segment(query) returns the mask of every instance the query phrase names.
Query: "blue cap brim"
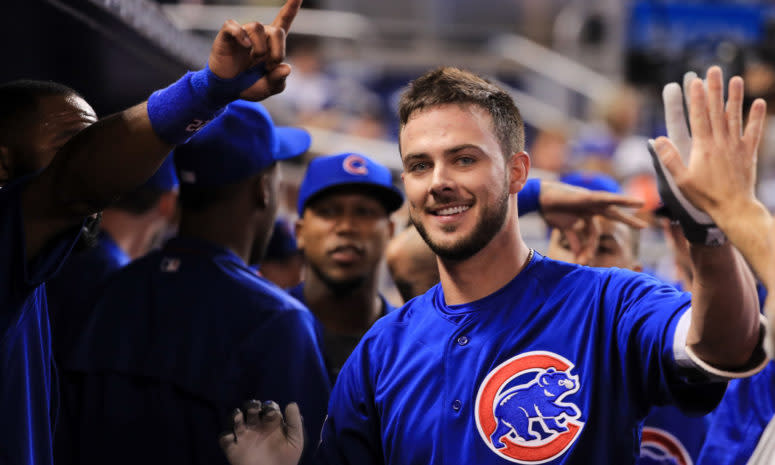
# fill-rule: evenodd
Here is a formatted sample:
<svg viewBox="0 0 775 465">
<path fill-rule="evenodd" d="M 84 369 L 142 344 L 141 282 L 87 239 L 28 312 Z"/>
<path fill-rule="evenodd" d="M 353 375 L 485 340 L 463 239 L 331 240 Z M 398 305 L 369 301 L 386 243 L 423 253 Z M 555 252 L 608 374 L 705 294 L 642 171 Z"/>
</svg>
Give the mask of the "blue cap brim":
<svg viewBox="0 0 775 465">
<path fill-rule="evenodd" d="M 275 132 L 278 142 L 278 149 L 275 155 L 275 160 L 281 160 L 296 157 L 308 151 L 311 144 L 311 137 L 309 133 L 303 129 L 292 127 L 275 127 Z"/>
</svg>

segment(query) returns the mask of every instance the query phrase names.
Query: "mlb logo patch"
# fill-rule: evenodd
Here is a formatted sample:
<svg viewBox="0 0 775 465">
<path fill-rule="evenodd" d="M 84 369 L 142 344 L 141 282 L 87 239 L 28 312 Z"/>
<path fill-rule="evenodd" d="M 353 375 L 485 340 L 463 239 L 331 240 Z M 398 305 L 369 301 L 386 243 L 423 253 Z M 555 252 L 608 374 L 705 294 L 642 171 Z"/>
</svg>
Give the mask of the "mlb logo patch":
<svg viewBox="0 0 775 465">
<path fill-rule="evenodd" d="M 564 454 L 577 439 L 584 425 L 579 407 L 565 398 L 577 392 L 580 387 L 578 376 L 571 373 L 575 365 L 558 354 L 545 351 L 533 351 L 518 355 L 506 361 L 491 371 L 482 382 L 476 399 L 475 414 L 477 426 L 481 438 L 494 453 L 511 462 L 522 464 L 540 464 L 548 462 Z"/>
<path fill-rule="evenodd" d="M 166 272 L 177 272 L 179 269 L 181 263 L 180 259 L 171 257 L 166 257 L 162 259 L 160 267 L 161 271 Z"/>
</svg>

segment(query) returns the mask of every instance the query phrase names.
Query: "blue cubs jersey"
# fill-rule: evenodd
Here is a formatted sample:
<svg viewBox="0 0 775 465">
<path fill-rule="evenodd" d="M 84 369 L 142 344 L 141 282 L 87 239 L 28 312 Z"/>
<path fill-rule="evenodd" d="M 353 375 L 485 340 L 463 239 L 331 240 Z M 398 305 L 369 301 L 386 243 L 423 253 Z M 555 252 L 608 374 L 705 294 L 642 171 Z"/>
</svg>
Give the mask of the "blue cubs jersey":
<svg viewBox="0 0 775 465">
<path fill-rule="evenodd" d="M 80 227 L 66 232 L 30 261 L 25 254 L 25 234 L 22 216 L 20 194 L 26 183 L 25 179 L 0 189 L 0 242 L 4 250 L 0 265 L 0 373 L 0 463 L 18 465 L 43 465 L 52 463 L 53 432 L 58 408 L 57 379 L 51 351 L 51 337 L 44 282 L 56 273 L 77 239 Z"/>
<path fill-rule="evenodd" d="M 641 452 L 636 465 L 692 465 L 696 463 L 707 434 L 710 420 L 708 415 L 700 416 L 690 416 L 681 411 L 678 407 L 670 405 L 653 408 L 644 421 L 641 436 Z"/>
<path fill-rule="evenodd" d="M 710 411 L 720 399 L 727 383 L 703 382 L 694 370 L 680 369 L 674 359 L 673 340 L 678 320 L 690 307 L 690 296 L 645 275 L 618 269 L 590 268 L 554 261 L 536 254 L 525 269 L 503 288 L 480 300 L 462 305 L 446 306 L 443 289 L 438 285 L 377 322 L 363 339 L 341 371 L 333 392 L 318 454 L 325 464 L 540 464 L 633 464 L 638 453 L 640 423 L 652 405 L 676 403 L 688 411 Z"/>
<path fill-rule="evenodd" d="M 320 321 L 316 319 L 317 329 L 323 342 L 324 354 L 327 369 L 331 380 L 335 381 L 344 363 L 357 345 L 360 340 L 361 335 L 341 334 L 327 331 Z M 296 286 L 288 290 L 290 294 L 304 304 L 307 305 L 304 295 L 304 281 Z M 390 304 L 383 296 L 379 295 L 382 305 L 381 317 L 397 309 Z"/>
<path fill-rule="evenodd" d="M 304 417 L 308 445 L 313 448 L 324 418 L 330 387 L 311 313 L 281 289 L 259 277 L 234 253 L 214 244 L 194 238 L 174 238 L 164 248 L 130 264 L 112 276 L 101 295 L 80 342 L 62 371 L 63 389 L 62 427 L 67 429 L 61 444 L 57 435 L 56 458 L 61 464 L 208 464 L 227 463 L 216 441 L 233 409 L 250 399 L 274 400 L 282 406 L 296 400 Z"/>
<path fill-rule="evenodd" d="M 111 274 L 130 262 L 130 258 L 105 231 L 100 231 L 97 243 L 94 247 L 71 254 L 58 274 L 47 283 L 47 297 L 52 329 L 54 357 L 58 361 L 62 361 L 72 348 L 81 334 L 95 303 L 101 288 Z"/>
<path fill-rule="evenodd" d="M 739 379 L 730 381 L 727 391 L 719 406 L 710 416 L 710 425 L 706 441 L 700 454 L 697 465 L 744 465 L 749 461 L 765 429 L 775 414 L 775 397 L 773 393 L 775 386 L 775 362 L 770 362 L 762 371 L 749 378 Z"/>
</svg>

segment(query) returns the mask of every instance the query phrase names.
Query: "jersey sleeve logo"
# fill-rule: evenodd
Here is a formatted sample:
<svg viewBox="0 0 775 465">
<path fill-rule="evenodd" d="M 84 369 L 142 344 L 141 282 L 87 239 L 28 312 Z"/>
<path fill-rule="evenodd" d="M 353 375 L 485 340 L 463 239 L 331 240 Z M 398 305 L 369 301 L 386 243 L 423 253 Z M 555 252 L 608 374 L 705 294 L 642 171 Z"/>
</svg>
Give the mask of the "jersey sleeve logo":
<svg viewBox="0 0 775 465">
<path fill-rule="evenodd" d="M 344 171 L 350 174 L 355 175 L 359 175 L 364 176 L 368 174 L 368 167 L 366 161 L 363 157 L 356 155 L 351 155 L 346 157 L 343 161 L 343 167 Z"/>
<path fill-rule="evenodd" d="M 489 373 L 482 383 L 477 395 L 475 411 L 477 425 L 481 438 L 494 453 L 512 462 L 523 464 L 543 464 L 564 454 L 577 439 L 584 425 L 579 406 L 564 399 L 580 389 L 579 377 L 570 373 L 575 366 L 566 359 L 552 352 L 533 351 L 518 355 L 504 362 Z"/>
<path fill-rule="evenodd" d="M 666 431 L 658 428 L 648 427 L 644 427 L 642 431 L 642 436 L 640 454 L 638 461 L 638 465 L 693 465 L 693 461 L 689 453 L 678 438 Z"/>
</svg>

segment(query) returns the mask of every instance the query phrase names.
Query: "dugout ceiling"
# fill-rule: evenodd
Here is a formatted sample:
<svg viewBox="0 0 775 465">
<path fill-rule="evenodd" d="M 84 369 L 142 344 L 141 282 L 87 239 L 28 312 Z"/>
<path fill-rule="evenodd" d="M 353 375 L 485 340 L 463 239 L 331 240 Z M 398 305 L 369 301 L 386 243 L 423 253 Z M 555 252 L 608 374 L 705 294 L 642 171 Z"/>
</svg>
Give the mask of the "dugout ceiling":
<svg viewBox="0 0 775 465">
<path fill-rule="evenodd" d="M 69 85 L 83 94 L 101 117 L 145 100 L 151 92 L 172 82 L 189 69 L 198 69 L 206 62 L 210 41 L 175 29 L 163 15 L 157 4 L 149 0 L 3 0 L 0 7 L 0 38 L 2 45 L 3 64 L 0 68 L 0 81 L 24 78 L 55 80 Z"/>
</svg>

